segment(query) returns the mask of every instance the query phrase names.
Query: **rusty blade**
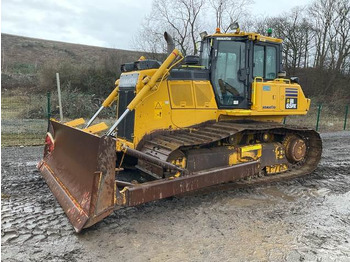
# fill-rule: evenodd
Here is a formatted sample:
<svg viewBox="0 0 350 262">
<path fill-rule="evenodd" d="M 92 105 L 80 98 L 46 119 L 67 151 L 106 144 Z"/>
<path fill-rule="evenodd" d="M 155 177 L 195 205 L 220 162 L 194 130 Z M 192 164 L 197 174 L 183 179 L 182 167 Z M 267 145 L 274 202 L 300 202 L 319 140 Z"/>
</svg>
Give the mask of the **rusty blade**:
<svg viewBox="0 0 350 262">
<path fill-rule="evenodd" d="M 125 194 L 125 199 L 120 198 L 119 203 L 128 206 L 136 206 L 147 202 L 165 198 L 170 196 L 182 194 L 188 192 L 223 183 L 236 181 L 243 178 L 252 176 L 257 174 L 260 168 L 258 161 L 253 161 L 251 162 L 217 168 L 195 172 L 190 175 L 172 179 L 168 179 L 158 180 L 130 187 L 126 187 Z"/>
<path fill-rule="evenodd" d="M 114 207 L 115 187 L 114 189 L 116 156 L 115 147 L 115 140 L 110 137 L 105 136 L 99 137 L 51 120 L 50 127 L 50 132 L 54 138 L 55 144 L 54 150 L 50 153 L 45 153 L 43 160 L 38 165 L 40 171 L 56 198 L 59 202 L 77 232 L 80 232 L 82 228 L 90 226 L 101 220 L 112 212 Z"/>
</svg>

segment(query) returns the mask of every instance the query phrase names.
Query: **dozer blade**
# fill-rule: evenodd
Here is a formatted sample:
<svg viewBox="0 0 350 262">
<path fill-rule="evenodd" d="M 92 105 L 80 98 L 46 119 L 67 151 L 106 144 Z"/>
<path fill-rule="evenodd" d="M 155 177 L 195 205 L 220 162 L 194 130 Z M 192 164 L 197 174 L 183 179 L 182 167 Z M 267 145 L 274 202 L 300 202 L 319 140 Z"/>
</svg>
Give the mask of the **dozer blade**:
<svg viewBox="0 0 350 262">
<path fill-rule="evenodd" d="M 49 132 L 52 136 L 53 143 L 47 143 L 48 137 L 46 141 L 45 151 L 43 160 L 38 164 L 38 168 L 77 232 L 96 223 L 113 212 L 115 193 L 115 164 L 116 160 L 115 141 L 112 137 L 104 136 L 100 137 L 54 121 L 50 121 Z"/>
</svg>

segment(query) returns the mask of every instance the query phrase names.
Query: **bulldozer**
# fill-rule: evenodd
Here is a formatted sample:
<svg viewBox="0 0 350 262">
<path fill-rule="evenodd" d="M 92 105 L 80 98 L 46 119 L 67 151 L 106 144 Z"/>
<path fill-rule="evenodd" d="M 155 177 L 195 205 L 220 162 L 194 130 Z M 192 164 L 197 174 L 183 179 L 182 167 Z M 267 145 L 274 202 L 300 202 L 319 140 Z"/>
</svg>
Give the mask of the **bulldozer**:
<svg viewBox="0 0 350 262">
<path fill-rule="evenodd" d="M 287 78 L 282 66 L 282 39 L 263 34 L 243 32 L 238 27 L 225 34 L 218 29 L 211 36 L 204 31 L 201 35 L 199 56 L 184 56 L 175 47 L 171 36 L 165 32 L 164 36 L 168 44 L 168 57 L 162 62 L 141 57 L 138 61 L 122 64 L 120 77 L 115 83 L 115 88 L 105 100 L 99 109 L 87 122 L 82 117 L 65 123 L 50 119 L 46 137 L 43 158 L 38 164 L 38 168 L 76 231 L 92 226 L 119 208 L 137 205 L 225 183 L 232 183 L 252 185 L 299 177 L 312 173 L 320 160 L 322 151 L 322 142 L 318 133 L 312 129 L 283 124 L 286 116 L 307 114 L 311 102 L 304 94 L 297 77 Z M 109 126 L 103 122 L 97 123 L 98 116 L 102 110 L 115 104 L 117 114 L 114 124 Z"/>
</svg>

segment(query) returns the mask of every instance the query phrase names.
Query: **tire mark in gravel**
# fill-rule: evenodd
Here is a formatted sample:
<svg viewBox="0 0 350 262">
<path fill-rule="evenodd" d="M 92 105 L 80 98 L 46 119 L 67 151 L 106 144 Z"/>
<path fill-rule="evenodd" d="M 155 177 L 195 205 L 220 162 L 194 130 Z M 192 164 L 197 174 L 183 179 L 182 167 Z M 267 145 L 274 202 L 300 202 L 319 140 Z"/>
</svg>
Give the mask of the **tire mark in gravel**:
<svg viewBox="0 0 350 262">
<path fill-rule="evenodd" d="M 7 162 L 3 163 L 3 173 L 2 194 L 7 197 L 2 198 L 2 212 L 1 245 L 11 244 L 36 243 L 46 241 L 51 235 L 56 239 L 69 235 L 72 231 L 71 227 L 62 209 L 52 195 L 46 184 L 36 169 L 35 162 L 31 161 L 23 164 Z M 8 174 L 15 174 L 9 178 Z"/>
</svg>

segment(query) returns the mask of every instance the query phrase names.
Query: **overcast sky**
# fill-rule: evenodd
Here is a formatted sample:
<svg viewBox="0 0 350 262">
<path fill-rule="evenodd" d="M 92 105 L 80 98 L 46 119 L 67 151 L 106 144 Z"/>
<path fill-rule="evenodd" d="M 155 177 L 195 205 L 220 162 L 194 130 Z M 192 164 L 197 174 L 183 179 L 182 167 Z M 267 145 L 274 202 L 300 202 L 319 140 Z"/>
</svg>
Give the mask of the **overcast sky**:
<svg viewBox="0 0 350 262">
<path fill-rule="evenodd" d="M 1 32 L 6 33 L 31 37 L 75 43 L 124 49 L 131 49 L 131 39 L 136 33 L 145 15 L 151 11 L 152 0 L 100 0 L 96 1 L 86 0 L 2 0 L 1 13 Z M 277 15 L 298 5 L 304 5 L 312 0 L 255 0 L 255 4 L 252 5 L 252 14 L 261 16 L 270 15 Z"/>
</svg>

